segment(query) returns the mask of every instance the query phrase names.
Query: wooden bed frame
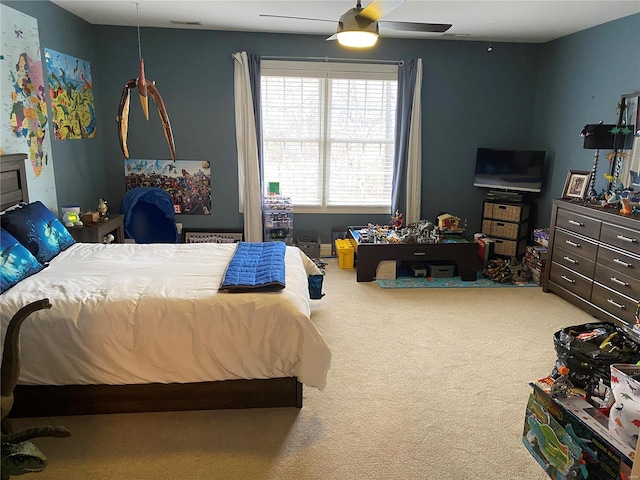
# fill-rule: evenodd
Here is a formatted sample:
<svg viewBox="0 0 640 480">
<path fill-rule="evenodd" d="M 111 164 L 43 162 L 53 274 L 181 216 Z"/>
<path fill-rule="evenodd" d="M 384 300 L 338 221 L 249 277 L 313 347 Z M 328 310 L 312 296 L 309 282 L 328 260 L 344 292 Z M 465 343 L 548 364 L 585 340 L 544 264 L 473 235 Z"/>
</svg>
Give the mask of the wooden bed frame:
<svg viewBox="0 0 640 480">
<path fill-rule="evenodd" d="M 17 385 L 14 391 L 15 402 L 10 414 L 10 418 L 97 414 L 220 409 L 286 407 L 301 408 L 303 403 L 303 386 L 295 376 L 282 378 L 216 381 L 196 383 L 168 384 L 157 383 L 134 385 L 93 385 L 37 386 Z M 0 155 L 0 184 L 2 188 L 1 210 L 20 202 L 34 201 L 26 197 L 25 154 Z"/>
</svg>

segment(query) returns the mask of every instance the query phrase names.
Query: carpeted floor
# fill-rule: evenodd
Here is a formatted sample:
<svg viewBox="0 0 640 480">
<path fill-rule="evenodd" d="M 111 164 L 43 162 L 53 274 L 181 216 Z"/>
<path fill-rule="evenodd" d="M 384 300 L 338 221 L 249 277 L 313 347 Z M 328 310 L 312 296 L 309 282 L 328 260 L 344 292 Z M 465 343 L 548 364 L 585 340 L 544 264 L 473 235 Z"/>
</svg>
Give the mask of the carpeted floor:
<svg viewBox="0 0 640 480">
<path fill-rule="evenodd" d="M 514 288 L 506 291 L 498 288 L 380 289 L 376 282 L 357 283 L 354 270 L 342 270 L 330 259 L 324 283 L 325 297 L 312 303 L 312 319 L 332 349 L 333 359 L 325 391 L 305 387 L 303 408 L 127 414 L 25 419 L 14 421 L 17 429 L 41 425 L 65 425 L 73 432 L 71 437 L 34 440 L 50 460 L 46 471 L 32 475 L 35 480 L 169 480 L 182 479 L 299 480 L 544 480 L 548 477 L 522 444 L 524 414 L 530 390 L 528 382 L 548 375 L 554 365 L 553 333 L 563 327 L 588 322 L 592 317 L 553 294 L 543 293 L 541 288 Z"/>
</svg>

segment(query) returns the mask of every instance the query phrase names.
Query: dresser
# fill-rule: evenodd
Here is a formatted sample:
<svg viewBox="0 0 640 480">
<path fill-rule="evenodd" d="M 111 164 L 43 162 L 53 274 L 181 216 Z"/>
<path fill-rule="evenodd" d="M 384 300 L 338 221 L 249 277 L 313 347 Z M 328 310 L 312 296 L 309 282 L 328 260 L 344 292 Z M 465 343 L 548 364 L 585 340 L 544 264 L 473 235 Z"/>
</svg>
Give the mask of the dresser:
<svg viewBox="0 0 640 480">
<path fill-rule="evenodd" d="M 524 254 L 527 245 L 528 233 L 529 205 L 522 203 L 509 203 L 490 201 L 485 201 L 483 206 L 482 229 L 482 233 L 493 241 L 494 245 L 494 254 L 502 256 L 519 256 Z"/>
<path fill-rule="evenodd" d="M 640 215 L 621 216 L 617 209 L 586 206 L 563 200 L 554 200 L 551 215 L 547 266 L 543 279 L 543 291 L 555 293 L 602 320 L 614 322 L 628 330 L 632 329 L 637 308 L 640 303 Z"/>
</svg>

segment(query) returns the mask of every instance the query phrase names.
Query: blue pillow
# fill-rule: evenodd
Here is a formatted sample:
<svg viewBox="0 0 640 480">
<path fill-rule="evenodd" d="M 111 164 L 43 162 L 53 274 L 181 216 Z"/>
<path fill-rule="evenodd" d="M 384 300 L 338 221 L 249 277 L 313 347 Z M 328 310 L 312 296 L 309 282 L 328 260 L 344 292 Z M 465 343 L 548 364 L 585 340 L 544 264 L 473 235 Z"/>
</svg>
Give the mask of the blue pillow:
<svg viewBox="0 0 640 480">
<path fill-rule="evenodd" d="M 1 227 L 10 233 L 35 256 L 38 261 L 43 264 L 50 261 L 62 251 L 73 245 L 75 241 L 66 228 L 39 200 L 19 208 L 6 212 L 0 217 Z"/>
<path fill-rule="evenodd" d="M 0 293 L 2 293 L 23 279 L 38 272 L 44 268 L 31 253 L 8 232 L 4 229 L 0 229 L 0 274 L 1 278 L 0 287 Z"/>
</svg>

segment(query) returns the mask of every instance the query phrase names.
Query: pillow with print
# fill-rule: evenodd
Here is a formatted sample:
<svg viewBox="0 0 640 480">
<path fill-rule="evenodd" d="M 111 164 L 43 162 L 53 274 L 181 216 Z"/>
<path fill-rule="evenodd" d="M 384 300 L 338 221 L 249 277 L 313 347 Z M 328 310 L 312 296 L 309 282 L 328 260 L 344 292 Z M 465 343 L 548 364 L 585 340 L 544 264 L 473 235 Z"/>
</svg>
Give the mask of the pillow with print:
<svg viewBox="0 0 640 480">
<path fill-rule="evenodd" d="M 4 229 L 0 229 L 0 248 L 2 259 L 0 263 L 0 293 L 4 292 L 22 280 L 42 270 L 44 267 L 17 239 Z"/>
<path fill-rule="evenodd" d="M 35 256 L 38 261 L 43 264 L 50 261 L 62 251 L 73 245 L 75 241 L 66 228 L 39 200 L 19 208 L 6 212 L 0 217 L 0 226 L 11 234 Z"/>
</svg>

